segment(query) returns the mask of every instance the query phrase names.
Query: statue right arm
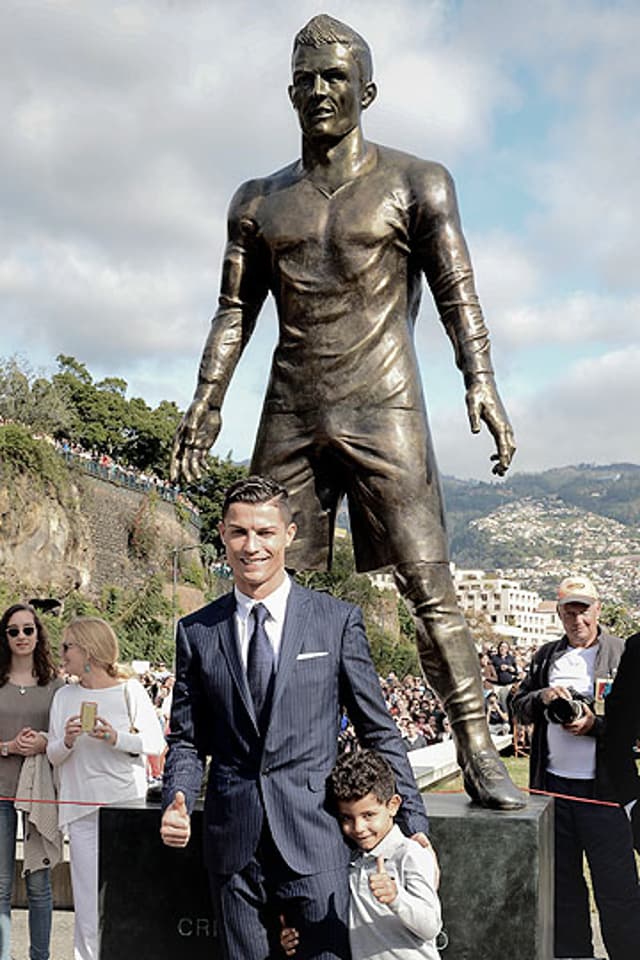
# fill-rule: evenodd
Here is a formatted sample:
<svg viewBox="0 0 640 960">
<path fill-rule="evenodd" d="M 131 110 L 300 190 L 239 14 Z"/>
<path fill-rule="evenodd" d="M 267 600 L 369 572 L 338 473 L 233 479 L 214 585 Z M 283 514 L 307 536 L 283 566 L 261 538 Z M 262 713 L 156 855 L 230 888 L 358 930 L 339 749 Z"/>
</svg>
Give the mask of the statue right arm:
<svg viewBox="0 0 640 960">
<path fill-rule="evenodd" d="M 414 167 L 412 182 L 415 205 L 416 252 L 424 271 L 442 322 L 454 347 L 456 363 L 464 375 L 469 423 L 473 433 L 479 433 L 483 421 L 494 439 L 496 451 L 490 458 L 494 462 L 493 473 L 502 476 L 506 473 L 516 449 L 513 431 L 495 383 L 490 352 L 489 336 L 477 295 L 471 262 L 460 220 L 454 184 L 448 171 L 439 164 L 425 162 Z"/>
<path fill-rule="evenodd" d="M 238 361 L 254 329 L 258 315 L 269 289 L 268 263 L 258 236 L 255 212 L 260 200 L 260 193 L 256 181 L 241 186 L 231 202 L 228 220 L 228 238 L 224 256 L 219 303 L 202 355 L 194 398 L 178 428 L 174 442 L 171 463 L 171 478 L 176 481 L 181 474 L 189 483 L 201 476 L 209 449 L 216 440 L 221 426 L 220 409 L 228 386 Z"/>
</svg>

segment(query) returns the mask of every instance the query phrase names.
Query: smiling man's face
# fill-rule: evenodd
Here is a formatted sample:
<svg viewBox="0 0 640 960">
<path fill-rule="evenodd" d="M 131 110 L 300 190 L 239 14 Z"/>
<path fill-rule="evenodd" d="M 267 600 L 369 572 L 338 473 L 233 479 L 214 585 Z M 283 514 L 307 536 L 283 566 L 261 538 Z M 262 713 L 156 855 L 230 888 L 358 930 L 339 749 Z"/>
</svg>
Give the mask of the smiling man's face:
<svg viewBox="0 0 640 960">
<path fill-rule="evenodd" d="M 289 89 L 289 96 L 298 116 L 303 134 L 309 138 L 323 138 L 339 140 L 359 124 L 361 112 L 376 95 L 373 83 L 363 84 L 358 63 L 348 47 L 340 43 L 330 43 L 319 47 L 299 46 L 295 52 L 292 65 L 293 81 Z"/>
<path fill-rule="evenodd" d="M 224 519 L 218 527 L 226 549 L 227 560 L 233 572 L 236 585 L 243 594 L 255 599 L 261 599 L 267 596 L 283 582 L 285 575 L 285 552 L 295 536 L 296 528 L 294 523 L 286 523 L 276 500 L 263 503 L 251 503 L 235 502 L 230 505 Z"/>
</svg>

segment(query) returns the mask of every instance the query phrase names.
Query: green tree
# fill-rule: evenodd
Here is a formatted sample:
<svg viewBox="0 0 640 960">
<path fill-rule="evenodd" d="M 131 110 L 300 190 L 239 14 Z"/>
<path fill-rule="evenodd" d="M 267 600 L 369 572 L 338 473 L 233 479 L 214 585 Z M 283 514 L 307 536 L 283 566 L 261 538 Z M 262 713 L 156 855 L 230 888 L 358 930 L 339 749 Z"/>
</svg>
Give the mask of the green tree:
<svg viewBox="0 0 640 960">
<path fill-rule="evenodd" d="M 602 608 L 600 616 L 600 621 L 611 633 L 624 639 L 635 633 L 640 632 L 640 621 L 631 614 L 623 603 L 606 601 L 602 603 Z"/>
<path fill-rule="evenodd" d="M 156 574 L 149 577 L 137 588 L 120 592 L 112 589 L 110 593 L 105 599 L 105 607 L 120 641 L 122 658 L 126 660 L 141 659 L 170 662 L 173 656 L 173 642 L 169 638 L 168 627 L 172 614 L 171 602 L 164 594 L 162 577 Z"/>
<path fill-rule="evenodd" d="M 128 404 L 128 429 L 126 443 L 126 461 L 142 470 L 151 470 L 160 477 L 167 478 L 169 474 L 169 463 L 173 439 L 182 414 L 174 402 L 162 401 L 155 409 L 151 409 L 142 398 L 132 398 Z"/>
<path fill-rule="evenodd" d="M 380 676 L 387 676 L 390 672 L 394 672 L 401 679 L 408 675 L 421 675 L 421 669 L 415 643 L 401 636 L 399 640 L 393 641 L 388 634 L 376 624 L 367 623 L 367 632 L 373 661 Z"/>
<path fill-rule="evenodd" d="M 481 648 L 486 644 L 496 644 L 500 639 L 495 632 L 491 623 L 487 615 L 481 612 L 474 614 L 464 615 L 470 632 L 475 644 Z"/>
<path fill-rule="evenodd" d="M 214 456 L 209 456 L 206 471 L 198 482 L 187 487 L 186 492 L 190 500 L 198 507 L 201 523 L 201 542 L 213 545 L 220 555 L 223 551 L 218 532 L 218 524 L 221 519 L 225 492 L 230 485 L 247 474 L 246 466 L 233 463 L 229 454 L 225 460 Z"/>
<path fill-rule="evenodd" d="M 69 403 L 73 416 L 68 432 L 70 438 L 85 448 L 109 455 L 120 463 L 129 465 L 143 471 L 151 471 L 164 478 L 168 476 L 169 461 L 173 437 L 182 414 L 174 402 L 162 401 L 154 410 L 141 398 L 126 399 L 127 382 L 120 377 L 110 376 L 96 383 L 85 365 L 73 357 L 61 354 L 57 357 L 58 371 L 53 378 L 53 382 Z"/>
<path fill-rule="evenodd" d="M 84 383 L 88 385 L 92 385 L 92 378 L 85 364 L 70 355 L 58 354 L 56 359 L 59 369 L 59 376 L 66 376 Z"/>
<path fill-rule="evenodd" d="M 0 426 L 0 478 L 6 482 L 20 474 L 28 474 L 30 482 L 41 490 L 47 483 L 52 484 L 62 502 L 67 504 L 70 494 L 68 470 L 64 462 L 49 443 L 34 438 L 28 428 L 15 422 Z M 11 498 L 15 497 L 14 485 L 6 484 Z"/>
<path fill-rule="evenodd" d="M 65 355 L 59 355 L 57 359 L 59 370 L 53 377 L 53 382 L 66 398 L 73 411 L 73 420 L 69 432 L 70 438 L 88 450 L 94 450 L 120 458 L 126 434 L 127 416 L 127 403 L 122 391 L 113 389 L 113 380 L 103 381 L 101 386 L 95 384 L 85 365 L 73 358 Z"/>
<path fill-rule="evenodd" d="M 0 359 L 0 418 L 24 425 L 34 432 L 52 435 L 59 435 L 65 432 L 72 420 L 73 412 L 62 393 L 40 373 L 36 373 L 27 362 L 15 356 L 7 359 Z"/>
</svg>

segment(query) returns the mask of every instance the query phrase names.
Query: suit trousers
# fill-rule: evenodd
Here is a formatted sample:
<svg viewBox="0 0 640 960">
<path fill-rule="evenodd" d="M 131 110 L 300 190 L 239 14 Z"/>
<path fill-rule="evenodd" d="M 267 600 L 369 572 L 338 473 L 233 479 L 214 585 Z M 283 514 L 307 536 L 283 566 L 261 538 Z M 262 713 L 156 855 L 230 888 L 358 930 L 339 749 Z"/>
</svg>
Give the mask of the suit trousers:
<svg viewBox="0 0 640 960">
<path fill-rule="evenodd" d="M 583 874 L 583 852 L 587 858 L 591 874 L 595 899 L 599 914 L 603 940 L 611 960 L 637 960 L 640 941 L 640 895 L 634 858 L 630 823 L 622 808 L 560 799 L 555 799 L 555 957 L 592 957 L 593 953 L 588 891 Z M 552 792 L 589 799 L 594 798 L 594 781 L 565 778 L 546 773 L 546 789 Z"/>
<path fill-rule="evenodd" d="M 347 865 L 338 869 L 306 876 L 294 873 L 279 854 L 269 831 L 265 825 L 256 854 L 241 871 L 228 875 L 210 874 L 210 884 L 219 937 L 226 960 L 266 960 L 283 956 L 279 943 L 282 916 L 287 925 L 296 927 L 300 934 L 300 943 L 296 951 L 296 960 L 350 960 L 348 933 L 349 894 Z"/>
</svg>

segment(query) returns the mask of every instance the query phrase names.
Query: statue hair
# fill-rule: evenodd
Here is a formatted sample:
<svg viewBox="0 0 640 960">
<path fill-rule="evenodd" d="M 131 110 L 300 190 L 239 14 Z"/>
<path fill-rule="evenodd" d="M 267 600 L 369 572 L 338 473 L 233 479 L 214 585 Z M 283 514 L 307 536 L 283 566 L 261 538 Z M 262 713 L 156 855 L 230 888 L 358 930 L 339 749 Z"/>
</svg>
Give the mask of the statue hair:
<svg viewBox="0 0 640 960">
<path fill-rule="evenodd" d="M 293 48 L 293 55 L 299 46 L 308 46 L 316 48 L 329 44 L 339 43 L 349 48 L 358 66 L 361 78 L 363 84 L 369 83 L 373 76 L 373 63 L 370 47 L 361 35 L 348 25 L 326 14 L 321 14 L 312 18 L 295 36 Z"/>
</svg>

